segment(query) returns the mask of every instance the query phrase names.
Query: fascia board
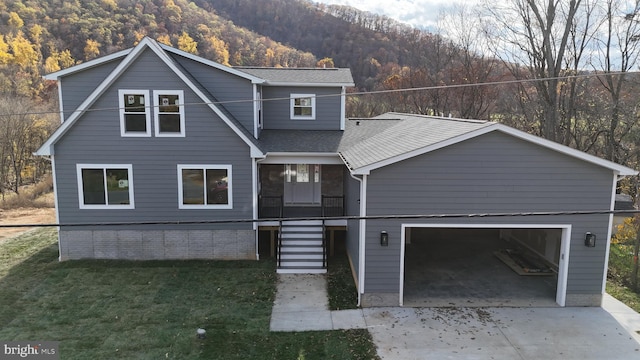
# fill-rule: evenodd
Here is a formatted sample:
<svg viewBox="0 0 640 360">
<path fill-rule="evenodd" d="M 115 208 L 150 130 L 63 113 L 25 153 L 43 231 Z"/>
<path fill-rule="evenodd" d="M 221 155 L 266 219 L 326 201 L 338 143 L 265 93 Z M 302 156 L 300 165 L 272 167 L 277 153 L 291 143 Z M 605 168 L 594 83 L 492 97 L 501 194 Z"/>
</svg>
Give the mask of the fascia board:
<svg viewBox="0 0 640 360">
<path fill-rule="evenodd" d="M 112 54 L 101 57 L 97 59 L 91 60 L 78 65 L 73 66 L 59 71 L 44 75 L 43 78 L 46 80 L 57 80 L 61 77 L 78 72 L 112 61 L 126 56 L 134 49 L 131 48 L 129 49 L 123 50 Z"/>
</svg>

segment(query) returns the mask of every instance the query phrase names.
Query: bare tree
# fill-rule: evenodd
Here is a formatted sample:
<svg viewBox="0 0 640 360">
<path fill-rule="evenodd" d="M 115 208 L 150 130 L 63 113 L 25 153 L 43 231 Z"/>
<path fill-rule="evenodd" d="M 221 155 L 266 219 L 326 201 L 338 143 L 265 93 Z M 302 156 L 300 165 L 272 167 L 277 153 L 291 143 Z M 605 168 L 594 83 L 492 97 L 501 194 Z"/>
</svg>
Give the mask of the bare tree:
<svg viewBox="0 0 640 360">
<path fill-rule="evenodd" d="M 40 159 L 35 159 L 32 154 L 46 138 L 53 128 L 52 116 L 42 115 L 35 115 L 40 107 L 29 98 L 13 97 L 0 98 L 0 192 L 3 196 L 7 190 L 18 193 L 21 185 L 23 185 L 23 175 L 28 174 L 35 175 L 44 173 L 42 169 L 44 165 Z"/>
<path fill-rule="evenodd" d="M 640 49 L 640 1 L 606 0 L 602 7 L 603 17 L 603 29 L 600 40 L 596 44 L 597 51 L 591 63 L 595 70 L 607 74 L 598 78 L 598 79 L 608 95 L 610 102 L 607 115 L 610 119 L 606 133 L 605 150 L 605 156 L 612 161 L 626 161 L 626 156 L 623 141 L 636 124 L 636 117 L 634 113 L 636 94 L 629 91 L 630 79 L 628 72 L 637 66 Z"/>
<path fill-rule="evenodd" d="M 557 90 L 560 83 L 559 77 L 563 74 L 571 31 L 576 31 L 575 24 L 576 16 L 582 8 L 583 0 L 511 0 L 507 6 L 497 6 L 493 4 L 485 6 L 485 30 L 495 55 L 503 60 L 505 65 L 510 68 L 516 77 L 521 78 L 523 74 L 519 65 L 523 63 L 527 68 L 526 76 L 547 80 L 534 82 L 538 110 L 535 115 L 539 125 L 539 134 L 544 137 L 556 141 L 562 131 L 560 121 L 560 98 Z"/>
</svg>

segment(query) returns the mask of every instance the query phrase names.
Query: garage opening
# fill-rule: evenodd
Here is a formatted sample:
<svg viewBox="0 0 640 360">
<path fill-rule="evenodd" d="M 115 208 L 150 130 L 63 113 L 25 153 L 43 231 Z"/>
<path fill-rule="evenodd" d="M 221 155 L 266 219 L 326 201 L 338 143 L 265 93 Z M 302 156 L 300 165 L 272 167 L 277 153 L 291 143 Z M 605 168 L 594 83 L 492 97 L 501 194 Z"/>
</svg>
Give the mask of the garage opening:
<svg viewBox="0 0 640 360">
<path fill-rule="evenodd" d="M 492 306 L 543 307 L 564 306 L 566 283 L 566 263 L 569 228 L 547 227 L 488 227 L 417 225 L 404 227 L 403 275 L 401 290 L 401 302 L 403 306 L 426 307 L 449 307 L 453 306 L 472 307 Z"/>
</svg>

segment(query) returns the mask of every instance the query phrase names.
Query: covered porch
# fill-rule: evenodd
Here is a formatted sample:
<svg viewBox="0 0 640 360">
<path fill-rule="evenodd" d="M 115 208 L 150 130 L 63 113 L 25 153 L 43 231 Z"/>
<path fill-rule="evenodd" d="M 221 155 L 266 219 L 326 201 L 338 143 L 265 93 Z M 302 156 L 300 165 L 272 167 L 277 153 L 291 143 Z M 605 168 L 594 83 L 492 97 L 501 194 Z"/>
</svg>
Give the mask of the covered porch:
<svg viewBox="0 0 640 360">
<path fill-rule="evenodd" d="M 328 164 L 309 164 L 300 163 L 296 164 L 259 164 L 259 199 L 258 203 L 259 209 L 258 214 L 260 219 L 319 217 L 339 217 L 345 215 L 344 178 L 344 165 Z"/>
</svg>

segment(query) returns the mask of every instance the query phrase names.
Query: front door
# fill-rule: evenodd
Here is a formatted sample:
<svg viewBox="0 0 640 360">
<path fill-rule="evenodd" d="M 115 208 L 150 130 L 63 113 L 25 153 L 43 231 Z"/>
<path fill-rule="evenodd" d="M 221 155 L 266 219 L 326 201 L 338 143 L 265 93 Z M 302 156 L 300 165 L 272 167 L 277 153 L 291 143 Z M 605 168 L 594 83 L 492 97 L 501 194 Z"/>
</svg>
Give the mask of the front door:
<svg viewBox="0 0 640 360">
<path fill-rule="evenodd" d="M 320 164 L 286 164 L 285 168 L 284 201 L 285 205 L 320 205 L 321 197 Z"/>
</svg>

